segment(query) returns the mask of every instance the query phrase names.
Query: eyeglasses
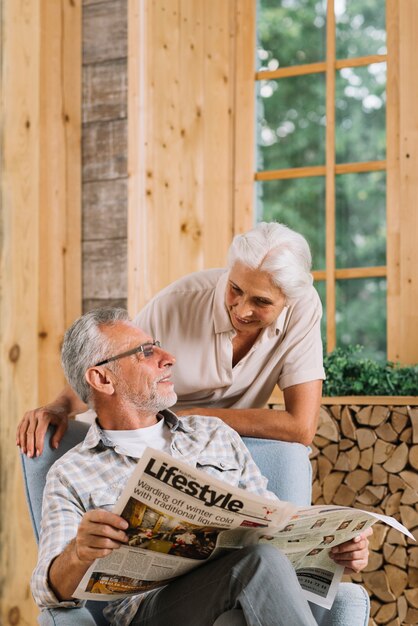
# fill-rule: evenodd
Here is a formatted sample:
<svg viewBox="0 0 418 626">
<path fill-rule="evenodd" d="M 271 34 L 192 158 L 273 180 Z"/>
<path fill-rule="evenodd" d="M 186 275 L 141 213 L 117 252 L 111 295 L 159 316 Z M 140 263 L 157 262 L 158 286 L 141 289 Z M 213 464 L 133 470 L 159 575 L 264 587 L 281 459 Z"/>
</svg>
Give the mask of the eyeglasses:
<svg viewBox="0 0 418 626">
<path fill-rule="evenodd" d="M 154 340 L 152 342 L 148 342 L 130 350 L 111 357 L 95 364 L 95 366 L 99 366 L 122 358 L 136 354 L 141 354 L 145 357 L 151 357 L 154 353 L 154 347 L 161 347 L 160 341 Z"/>
</svg>

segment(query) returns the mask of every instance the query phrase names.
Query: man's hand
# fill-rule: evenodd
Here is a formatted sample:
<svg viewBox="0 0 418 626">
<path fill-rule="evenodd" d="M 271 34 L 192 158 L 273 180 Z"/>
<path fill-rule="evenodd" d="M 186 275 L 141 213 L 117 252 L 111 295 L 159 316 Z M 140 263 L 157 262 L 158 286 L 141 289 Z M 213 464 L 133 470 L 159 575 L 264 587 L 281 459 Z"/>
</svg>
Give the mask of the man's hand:
<svg viewBox="0 0 418 626">
<path fill-rule="evenodd" d="M 104 557 L 108 555 L 115 549 L 128 542 L 128 537 L 124 531 L 128 528 L 128 522 L 120 516 L 102 509 L 95 509 L 85 513 L 79 526 L 75 542 L 75 548 L 76 554 L 79 560 L 85 562 L 92 562 L 97 558 Z"/>
<path fill-rule="evenodd" d="M 345 573 L 359 572 L 367 566 L 369 555 L 369 542 L 368 537 L 372 535 L 373 531 L 372 527 L 369 527 L 358 536 L 350 540 L 332 548 L 330 554 L 331 558 L 337 563 L 345 567 Z"/>
<path fill-rule="evenodd" d="M 53 560 L 48 574 L 50 587 L 60 601 L 71 599 L 74 592 L 88 568 L 95 559 L 109 555 L 113 550 L 128 542 L 128 537 L 124 532 L 129 524 L 120 516 L 102 509 L 95 509 L 84 514 L 76 536 L 67 546 L 62 553 Z"/>
<path fill-rule="evenodd" d="M 69 416 L 68 409 L 64 406 L 60 406 L 54 403 L 26 412 L 18 425 L 16 433 L 16 443 L 28 457 L 39 456 L 42 454 L 43 450 L 45 435 L 49 424 L 56 425 L 56 429 L 51 439 L 51 444 L 53 448 L 57 448 L 59 443 L 67 429 Z"/>
</svg>

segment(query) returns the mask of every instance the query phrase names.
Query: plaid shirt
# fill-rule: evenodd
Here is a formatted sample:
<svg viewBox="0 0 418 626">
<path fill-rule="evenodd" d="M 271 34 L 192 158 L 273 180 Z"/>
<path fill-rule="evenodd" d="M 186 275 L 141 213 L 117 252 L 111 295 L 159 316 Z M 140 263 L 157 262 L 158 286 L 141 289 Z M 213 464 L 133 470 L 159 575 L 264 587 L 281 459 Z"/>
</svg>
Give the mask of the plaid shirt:
<svg viewBox="0 0 418 626">
<path fill-rule="evenodd" d="M 84 605 L 83 601 L 59 601 L 49 586 L 48 573 L 52 560 L 62 553 L 67 544 L 76 536 L 78 527 L 85 512 L 95 508 L 112 509 L 138 460 L 120 452 L 106 436 L 96 422 L 89 430 L 84 441 L 63 455 L 52 467 L 48 474 L 44 494 L 38 562 L 32 577 L 31 586 L 35 601 L 42 608 L 72 608 Z M 172 434 L 171 455 L 201 469 L 219 479 L 259 495 L 276 498 L 273 493 L 266 491 L 267 480 L 260 472 L 238 434 L 217 417 L 190 416 L 179 419 L 168 409 L 161 413 Z M 122 626 L 131 622 L 145 593 L 111 603 L 105 610 L 106 616 L 112 623 Z"/>
</svg>

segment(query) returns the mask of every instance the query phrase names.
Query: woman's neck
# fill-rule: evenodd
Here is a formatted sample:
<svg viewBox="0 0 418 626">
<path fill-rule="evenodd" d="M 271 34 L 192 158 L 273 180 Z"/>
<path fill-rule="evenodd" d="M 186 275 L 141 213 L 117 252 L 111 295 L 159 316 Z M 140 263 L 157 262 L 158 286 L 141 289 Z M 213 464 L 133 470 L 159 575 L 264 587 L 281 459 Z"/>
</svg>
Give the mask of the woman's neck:
<svg viewBox="0 0 418 626">
<path fill-rule="evenodd" d="M 249 352 L 257 339 L 261 330 L 257 330 L 256 332 L 243 332 L 237 331 L 236 334 L 232 340 L 233 353 L 232 358 L 232 363 L 233 367 Z"/>
</svg>

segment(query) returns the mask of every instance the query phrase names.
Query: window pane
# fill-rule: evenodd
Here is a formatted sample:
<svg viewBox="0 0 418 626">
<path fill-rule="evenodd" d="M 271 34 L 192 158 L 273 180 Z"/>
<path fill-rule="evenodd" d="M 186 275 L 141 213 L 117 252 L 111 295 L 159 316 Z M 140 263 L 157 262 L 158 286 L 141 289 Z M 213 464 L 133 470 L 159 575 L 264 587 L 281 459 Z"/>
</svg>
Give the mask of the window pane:
<svg viewBox="0 0 418 626">
<path fill-rule="evenodd" d="M 386 54 L 385 0 L 335 0 L 334 4 L 336 20 L 336 50 L 337 58 L 341 59 L 378 54 Z"/>
<path fill-rule="evenodd" d="M 323 61 L 325 57 L 326 0 L 259 0 L 258 5 L 257 31 L 258 39 L 257 62 L 259 70 L 274 70 L 279 67 Z"/>
<path fill-rule="evenodd" d="M 386 280 L 382 278 L 368 278 L 337 281 L 336 302 L 337 312 L 336 316 L 337 346 L 342 347 L 351 344 L 359 344 L 365 346 L 364 354 L 380 360 L 386 358 Z"/>
<path fill-rule="evenodd" d="M 326 281 L 322 280 L 320 281 L 315 281 L 314 286 L 318 293 L 321 300 L 322 305 L 323 313 L 321 321 L 321 332 L 324 355 L 327 351 L 326 332 Z"/>
<path fill-rule="evenodd" d="M 257 82 L 257 170 L 288 168 L 315 165 L 323 165 L 325 161 L 325 87 L 324 74 L 300 76 L 278 80 L 262 81 Z"/>
<path fill-rule="evenodd" d="M 323 177 L 311 177 L 302 179 L 276 180 L 256 183 L 257 203 L 257 215 L 258 221 L 275 221 L 280 222 L 301 233 L 307 240 L 311 248 L 314 269 L 325 269 L 325 181 Z"/>
<path fill-rule="evenodd" d="M 386 115 L 386 63 L 379 63 L 363 67 L 341 69 L 336 76 L 336 159 L 338 163 L 356 162 L 385 159 L 386 147 L 385 119 Z"/>
<path fill-rule="evenodd" d="M 338 268 L 351 267 L 365 267 L 386 265 L 386 172 L 372 172 L 367 173 L 340 175 L 336 177 L 336 264 Z"/>
</svg>

